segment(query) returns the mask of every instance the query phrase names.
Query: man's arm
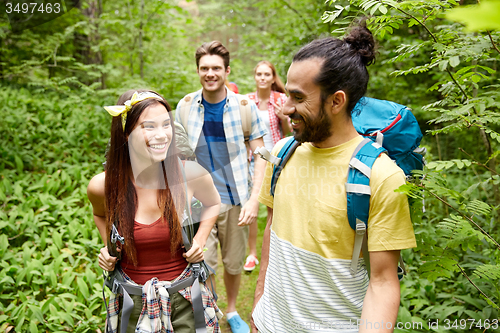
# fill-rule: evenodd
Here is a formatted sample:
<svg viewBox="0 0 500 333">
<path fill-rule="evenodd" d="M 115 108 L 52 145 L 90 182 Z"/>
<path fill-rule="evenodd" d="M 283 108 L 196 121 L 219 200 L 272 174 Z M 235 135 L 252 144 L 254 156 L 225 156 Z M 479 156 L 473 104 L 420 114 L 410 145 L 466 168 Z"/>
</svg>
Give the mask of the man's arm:
<svg viewBox="0 0 500 333">
<path fill-rule="evenodd" d="M 267 206 L 268 213 L 266 226 L 263 237 L 263 241 L 261 255 L 260 269 L 255 291 L 254 297 L 254 301 L 252 311 L 254 310 L 264 291 L 264 287 L 266 274 L 269 261 L 270 239 L 271 227 L 273 216 L 273 209 L 268 207 Z M 251 320 L 252 332 L 256 333 L 258 331 L 255 325 L 252 316 Z"/>
<path fill-rule="evenodd" d="M 259 210 L 259 206 L 258 197 L 262 183 L 263 178 L 265 173 L 266 161 L 261 158 L 257 155 L 254 155 L 254 167 L 253 186 L 251 194 L 249 199 L 242 208 L 239 218 L 239 226 L 247 225 L 256 222 Z M 249 141 L 250 148 L 254 152 L 259 147 L 265 146 L 262 137 Z"/>
<path fill-rule="evenodd" d="M 380 251 L 370 252 L 370 265 L 371 273 L 369 285 L 364 300 L 359 331 L 360 333 L 369 332 L 393 332 L 396 322 L 400 301 L 400 285 L 397 274 L 397 269 L 400 252 L 398 249 L 393 251 Z M 393 323 L 389 326 L 387 323 Z M 378 329 L 373 328 L 378 327 Z"/>
</svg>

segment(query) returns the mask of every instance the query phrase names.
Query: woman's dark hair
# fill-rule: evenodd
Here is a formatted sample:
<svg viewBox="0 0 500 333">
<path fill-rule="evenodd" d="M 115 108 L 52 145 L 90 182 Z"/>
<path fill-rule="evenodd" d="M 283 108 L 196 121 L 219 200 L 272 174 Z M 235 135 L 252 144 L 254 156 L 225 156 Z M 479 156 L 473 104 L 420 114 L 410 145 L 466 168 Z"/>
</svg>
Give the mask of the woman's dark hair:
<svg viewBox="0 0 500 333">
<path fill-rule="evenodd" d="M 138 266 L 134 238 L 134 223 L 137 206 L 137 194 L 132 180 L 133 174 L 129 153 L 128 138 L 135 127 L 139 118 L 147 107 L 159 104 L 163 105 L 170 114 L 171 108 L 167 101 L 160 95 L 153 91 L 147 90 L 129 90 L 120 96 L 116 105 L 124 105 L 126 101 L 131 99 L 134 92 L 152 92 L 158 95 L 161 99 L 146 99 L 136 104 L 128 111 L 125 129 L 123 129 L 121 116 L 113 117 L 111 128 L 111 136 L 105 169 L 106 173 L 105 182 L 105 193 L 107 232 L 108 238 L 114 222 L 125 240 L 125 253 L 135 266 Z M 171 236 L 170 243 L 172 252 L 179 248 L 182 241 L 180 218 L 177 212 L 183 212 L 185 204 L 184 186 L 177 186 L 169 187 L 169 184 L 179 184 L 183 183 L 182 174 L 178 160 L 178 155 L 175 140 L 175 128 L 172 121 L 172 140 L 169 146 L 166 159 L 161 162 L 165 187 L 158 190 L 157 203 L 162 212 L 162 219 L 168 222 Z"/>
<path fill-rule="evenodd" d="M 298 52 L 293 58 L 293 62 L 297 62 L 316 58 L 322 60 L 321 68 L 314 82 L 320 86 L 322 103 L 332 94 L 340 90 L 344 91 L 348 98 L 347 112 L 350 115 L 359 99 L 366 93 L 369 76 L 366 67 L 374 62 L 375 58 L 375 41 L 371 32 L 364 26 L 358 26 L 353 28 L 347 36 L 342 40 L 335 38 L 327 38 L 315 40 L 302 48 Z"/>
<path fill-rule="evenodd" d="M 267 65 L 272 71 L 273 77 L 276 81 L 272 84 L 271 89 L 272 91 L 276 91 L 281 93 L 285 93 L 286 91 L 284 85 L 281 80 L 277 73 L 275 66 L 270 62 L 265 60 L 263 60 L 258 62 L 254 69 L 254 76 L 255 76 L 257 69 L 260 65 Z"/>
</svg>

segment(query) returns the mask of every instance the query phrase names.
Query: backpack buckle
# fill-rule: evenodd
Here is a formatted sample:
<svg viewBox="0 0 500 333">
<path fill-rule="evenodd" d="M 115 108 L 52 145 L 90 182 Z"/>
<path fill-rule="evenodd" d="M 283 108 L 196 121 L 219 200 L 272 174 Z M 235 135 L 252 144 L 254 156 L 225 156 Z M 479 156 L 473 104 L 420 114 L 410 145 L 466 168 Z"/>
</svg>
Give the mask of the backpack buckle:
<svg viewBox="0 0 500 333">
<path fill-rule="evenodd" d="M 357 220 L 356 227 L 356 234 L 360 235 L 364 235 L 366 231 L 366 227 L 365 223 L 359 220 Z"/>
<path fill-rule="evenodd" d="M 257 148 L 254 153 L 272 164 L 277 165 L 281 162 L 281 158 L 279 158 L 270 154 L 270 152 L 263 146 Z"/>
<path fill-rule="evenodd" d="M 124 237 L 120 236 L 120 235 L 114 224 L 113 223 L 110 239 L 111 237 L 111 242 L 117 244 L 115 243 L 120 242 L 123 246 L 124 242 Z"/>
<path fill-rule="evenodd" d="M 120 290 L 120 285 L 118 281 L 115 279 L 113 279 L 113 281 L 111 291 L 114 294 L 118 294 L 119 288 Z"/>
<path fill-rule="evenodd" d="M 197 279 L 200 276 L 201 272 L 201 267 L 200 263 L 194 263 L 192 264 L 191 265 L 192 269 L 195 276 Z"/>
<path fill-rule="evenodd" d="M 195 280 L 197 279 L 201 281 L 199 282 L 205 282 L 208 277 L 204 269 L 202 269 L 201 263 L 194 263 L 190 265 L 193 271 L 193 276 Z"/>
</svg>

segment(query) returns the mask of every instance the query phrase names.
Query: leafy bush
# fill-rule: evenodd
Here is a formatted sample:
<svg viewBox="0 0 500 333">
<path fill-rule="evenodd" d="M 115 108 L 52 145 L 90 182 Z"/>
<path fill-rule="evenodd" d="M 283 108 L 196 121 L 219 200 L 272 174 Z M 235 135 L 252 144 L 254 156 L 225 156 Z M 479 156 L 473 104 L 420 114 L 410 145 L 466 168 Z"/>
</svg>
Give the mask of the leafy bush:
<svg viewBox="0 0 500 333">
<path fill-rule="evenodd" d="M 5 101 L 0 107 L 3 118 L 0 124 L 0 131 L 3 141 L 0 150 L 0 203 L 2 207 L 0 214 L 0 282 L 0 328 L 3 332 L 13 325 L 16 332 L 62 332 L 66 331 L 83 332 L 95 331 L 103 322 L 100 272 L 95 263 L 101 242 L 98 232 L 94 225 L 86 196 L 86 186 L 91 177 L 101 170 L 109 129 L 110 119 L 92 99 L 86 101 L 75 95 L 61 96 L 55 93 L 32 94 L 27 89 L 2 87 L 0 91 L 0 100 Z"/>
</svg>

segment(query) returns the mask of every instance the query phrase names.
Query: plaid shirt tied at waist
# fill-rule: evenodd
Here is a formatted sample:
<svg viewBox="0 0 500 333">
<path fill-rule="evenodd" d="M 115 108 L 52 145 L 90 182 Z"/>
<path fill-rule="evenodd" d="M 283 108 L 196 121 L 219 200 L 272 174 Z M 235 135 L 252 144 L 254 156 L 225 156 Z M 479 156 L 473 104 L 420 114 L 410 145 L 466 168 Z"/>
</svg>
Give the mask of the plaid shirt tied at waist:
<svg viewBox="0 0 500 333">
<path fill-rule="evenodd" d="M 193 274 L 193 270 L 188 266 L 179 277 L 172 281 L 160 281 L 156 278 L 149 279 L 142 287 L 142 309 L 138 320 L 136 324 L 136 332 L 147 333 L 174 333 L 171 321 L 171 303 L 170 296 L 167 290 L 173 283 L 189 278 Z M 211 294 L 207 289 L 204 283 L 200 283 L 205 318 L 206 328 L 208 333 L 220 333 L 219 320 L 223 315 L 216 304 Z M 111 294 L 109 301 L 108 312 L 108 320 L 110 324 L 112 333 L 117 333 L 118 329 L 120 309 L 120 294 Z M 192 303 L 191 290 L 190 286 L 178 291 L 187 300 Z M 118 271 L 125 281 L 134 285 L 139 286 L 132 280 L 120 269 Z"/>
</svg>

